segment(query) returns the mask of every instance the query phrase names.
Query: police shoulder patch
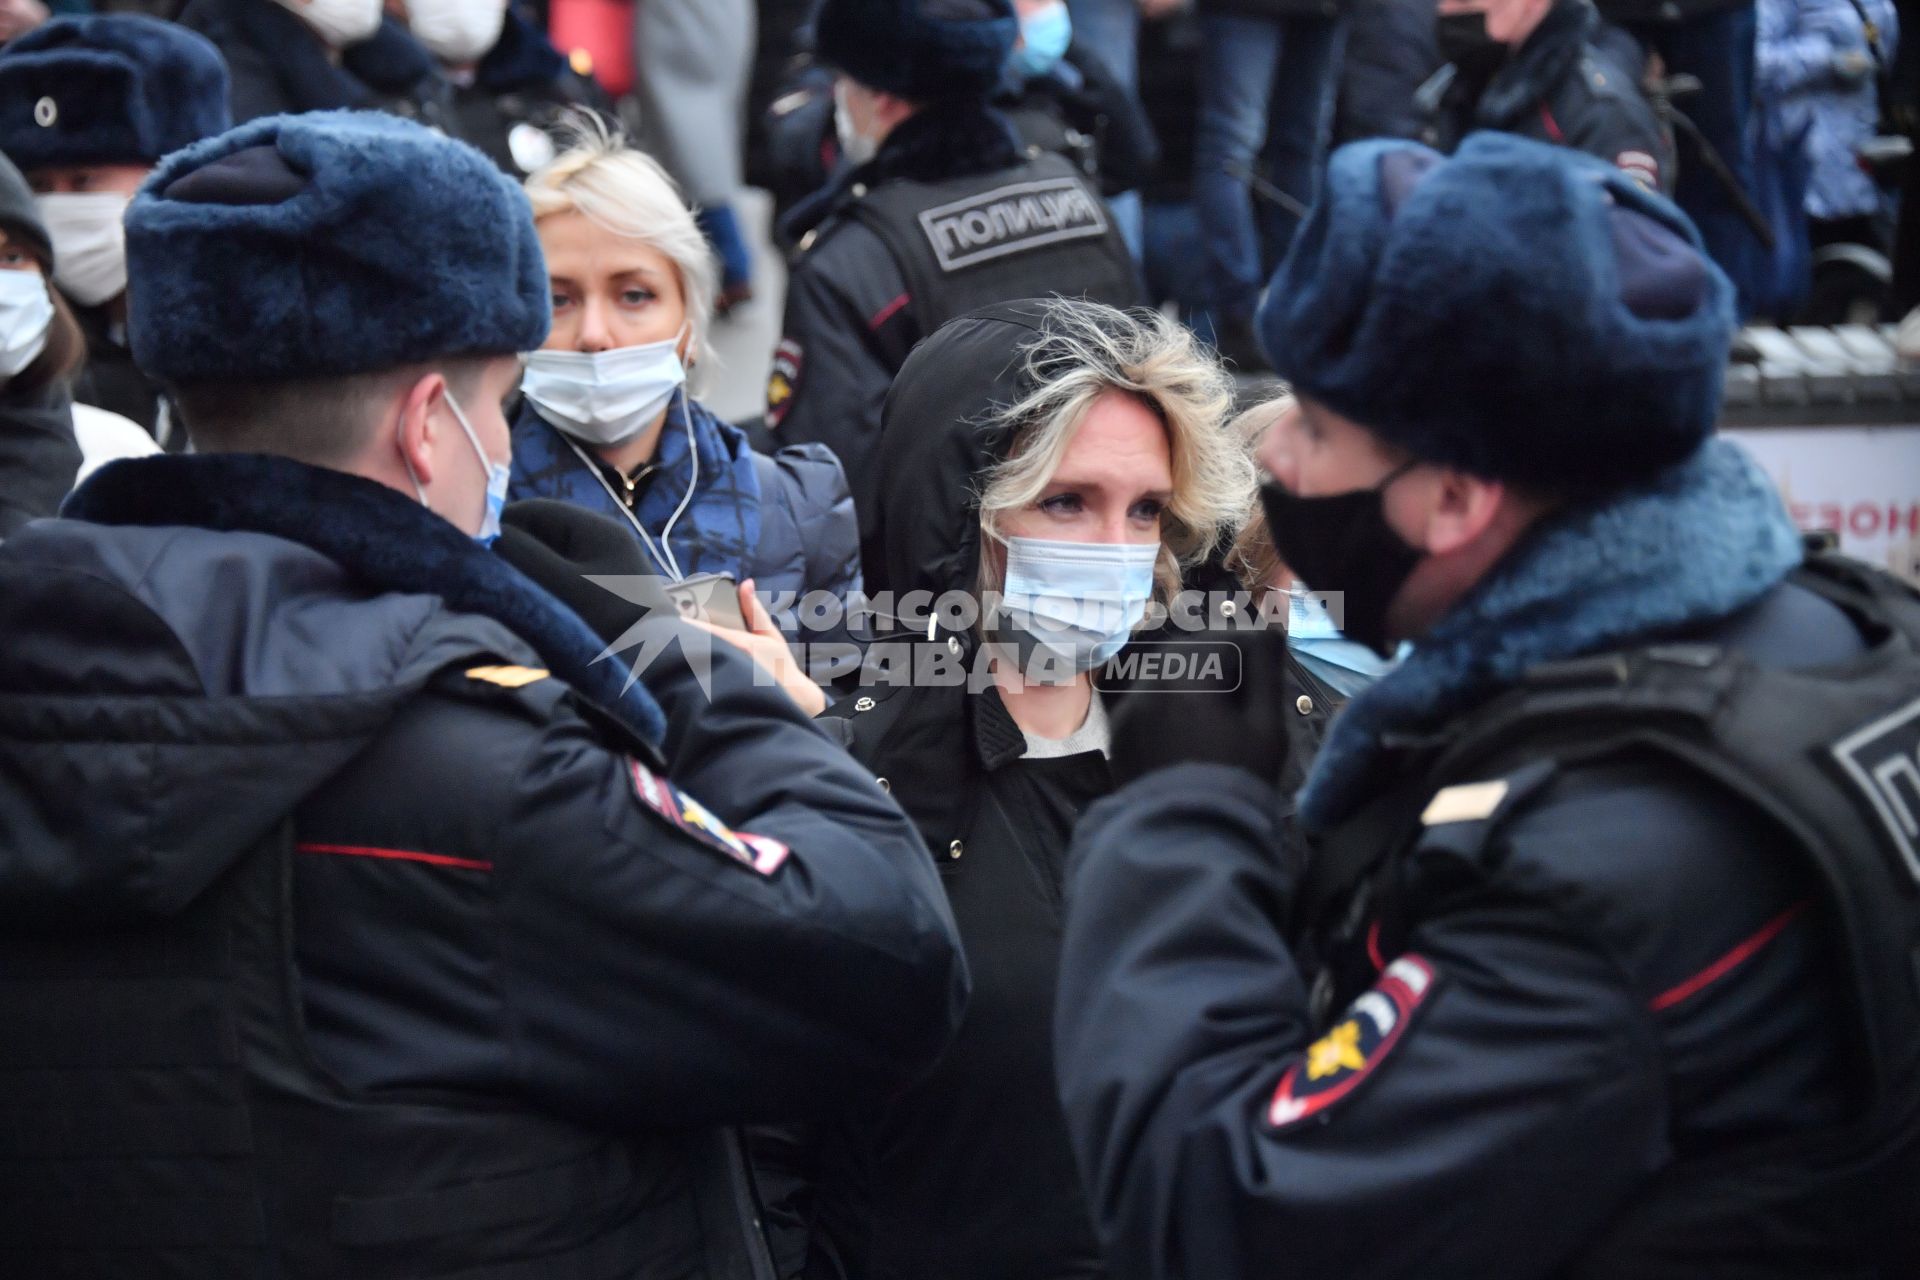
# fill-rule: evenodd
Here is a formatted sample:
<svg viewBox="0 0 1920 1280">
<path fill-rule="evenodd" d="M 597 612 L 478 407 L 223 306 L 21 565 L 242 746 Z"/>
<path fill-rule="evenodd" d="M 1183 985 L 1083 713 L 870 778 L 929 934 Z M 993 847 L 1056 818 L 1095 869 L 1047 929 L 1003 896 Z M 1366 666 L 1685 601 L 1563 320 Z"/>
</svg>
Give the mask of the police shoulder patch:
<svg viewBox="0 0 1920 1280">
<path fill-rule="evenodd" d="M 799 343 L 790 338 L 783 338 L 776 347 L 768 382 L 766 420 L 769 428 L 777 428 L 786 415 L 800 378 L 803 361 L 803 350 Z"/>
<path fill-rule="evenodd" d="M 1322 1112 L 1352 1094 L 1379 1066 L 1404 1036 L 1413 1017 L 1430 996 L 1439 979 L 1436 969 L 1425 959 L 1409 952 L 1389 963 L 1375 986 L 1357 998 L 1331 1028 L 1285 1071 L 1269 1103 L 1267 1122 L 1276 1129 L 1292 1126 Z"/>
<path fill-rule="evenodd" d="M 629 760 L 629 768 L 635 792 L 642 804 L 678 831 L 722 853 L 763 876 L 770 876 L 785 862 L 790 852 L 787 846 L 776 840 L 730 829 L 695 799 L 636 760 Z"/>
</svg>

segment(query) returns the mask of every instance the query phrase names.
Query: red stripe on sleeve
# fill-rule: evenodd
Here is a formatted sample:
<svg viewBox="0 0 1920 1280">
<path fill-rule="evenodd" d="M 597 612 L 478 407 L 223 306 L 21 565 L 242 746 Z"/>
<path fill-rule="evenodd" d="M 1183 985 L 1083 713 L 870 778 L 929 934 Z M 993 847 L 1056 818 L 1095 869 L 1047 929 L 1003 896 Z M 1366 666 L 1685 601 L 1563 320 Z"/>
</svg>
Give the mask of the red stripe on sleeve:
<svg viewBox="0 0 1920 1280">
<path fill-rule="evenodd" d="M 877 330 L 908 304 L 911 299 L 910 293 L 902 293 L 888 303 L 872 316 L 868 322 L 870 330 Z"/>
<path fill-rule="evenodd" d="M 1775 939 L 1810 903 L 1810 899 L 1795 904 L 1708 966 L 1650 1001 L 1648 1009 L 1658 1012 L 1684 1001 L 1729 973 Z"/>
<path fill-rule="evenodd" d="M 303 842 L 296 845 L 296 852 L 361 857 L 417 862 L 431 865 L 490 872 L 493 868 L 492 861 L 462 858 L 423 852 L 372 847 Z"/>
</svg>

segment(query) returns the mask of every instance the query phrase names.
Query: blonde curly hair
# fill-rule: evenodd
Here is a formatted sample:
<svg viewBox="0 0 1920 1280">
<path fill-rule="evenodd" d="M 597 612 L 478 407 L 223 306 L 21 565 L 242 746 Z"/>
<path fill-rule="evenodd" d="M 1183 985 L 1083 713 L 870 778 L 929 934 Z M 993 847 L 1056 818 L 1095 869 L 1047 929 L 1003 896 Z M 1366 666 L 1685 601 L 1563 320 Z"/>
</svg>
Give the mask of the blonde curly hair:
<svg viewBox="0 0 1920 1280">
<path fill-rule="evenodd" d="M 1185 327 L 1155 311 L 1121 309 L 1080 299 L 1054 298 L 1041 307 L 1039 336 L 1023 349 L 1031 392 L 1001 412 L 1015 434 L 1006 459 L 985 474 L 979 486 L 979 510 L 984 543 L 1005 546 L 999 518 L 1039 500 L 1089 409 L 1102 395 L 1115 390 L 1134 396 L 1160 419 L 1168 434 L 1174 493 L 1162 515 L 1160 555 L 1155 574 L 1156 594 L 1164 603 L 1180 590 L 1183 570 L 1200 561 L 1227 531 L 1239 528 L 1252 510 L 1257 477 L 1248 448 L 1223 425 L 1234 401 L 1232 377 Z M 982 590 L 998 589 L 999 583 L 985 580 L 994 570 L 982 555 Z"/>
</svg>

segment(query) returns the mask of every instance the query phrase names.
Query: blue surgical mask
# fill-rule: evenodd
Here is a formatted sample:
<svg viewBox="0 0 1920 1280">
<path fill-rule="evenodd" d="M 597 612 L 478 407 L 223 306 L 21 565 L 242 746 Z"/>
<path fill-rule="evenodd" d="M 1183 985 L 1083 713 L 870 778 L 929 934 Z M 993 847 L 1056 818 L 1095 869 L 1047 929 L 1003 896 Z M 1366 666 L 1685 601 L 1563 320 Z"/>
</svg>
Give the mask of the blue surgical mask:
<svg viewBox="0 0 1920 1280">
<path fill-rule="evenodd" d="M 686 325 L 672 339 L 592 353 L 540 349 L 528 355 L 521 388 L 540 416 L 559 430 L 593 448 L 623 444 L 651 425 L 686 381 L 687 372 L 678 352 Z"/>
<path fill-rule="evenodd" d="M 25 370 L 45 350 L 53 311 L 47 283 L 38 271 L 31 270 L 0 270 L 0 380 L 10 379 Z"/>
<path fill-rule="evenodd" d="M 502 513 L 506 503 L 511 477 L 511 465 L 493 461 L 486 452 L 451 390 L 447 389 L 444 394 L 447 402 L 487 475 L 487 505 L 481 528 L 472 536 L 481 546 L 490 547 L 500 534 Z M 425 492 L 403 451 L 402 460 L 423 506 L 429 505 Z"/>
<path fill-rule="evenodd" d="M 1080 674 L 1090 670 L 1118 654 L 1142 619 L 1154 589 L 1154 573 L 1160 553 L 1160 543 L 1087 543 L 1012 537 L 1007 539 L 1007 565 L 998 633 L 1019 643 L 1024 653 L 1029 642 Z"/>
<path fill-rule="evenodd" d="M 1297 586 L 1289 590 L 1288 646 L 1311 672 L 1344 696 L 1351 697 L 1378 678 L 1390 664 L 1365 645 L 1348 639 L 1336 629 L 1325 603 L 1305 587 Z"/>
<path fill-rule="evenodd" d="M 1053 0 L 1053 2 L 1021 18 L 1022 44 L 1013 53 L 1013 68 L 1028 80 L 1045 76 L 1064 58 L 1071 40 L 1072 27 L 1069 12 L 1064 0 Z"/>
</svg>

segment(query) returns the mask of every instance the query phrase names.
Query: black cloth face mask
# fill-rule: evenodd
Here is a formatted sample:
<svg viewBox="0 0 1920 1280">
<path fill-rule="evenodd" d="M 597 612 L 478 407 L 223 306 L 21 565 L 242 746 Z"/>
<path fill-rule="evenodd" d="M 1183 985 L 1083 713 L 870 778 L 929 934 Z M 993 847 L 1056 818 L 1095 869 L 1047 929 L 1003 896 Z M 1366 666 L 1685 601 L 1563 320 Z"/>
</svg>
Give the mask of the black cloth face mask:
<svg viewBox="0 0 1920 1280">
<path fill-rule="evenodd" d="M 1483 81 L 1491 78 L 1506 61 L 1509 51 L 1505 44 L 1495 40 L 1488 34 L 1484 12 L 1436 15 L 1435 28 L 1439 52 L 1463 76 L 1471 80 Z"/>
<path fill-rule="evenodd" d="M 1316 592 L 1344 593 L 1343 635 L 1388 657 L 1395 647 L 1386 634 L 1386 608 L 1425 553 L 1404 541 L 1386 520 L 1383 504 L 1385 490 L 1419 461 L 1411 458 L 1371 488 L 1333 495 L 1307 498 L 1294 495 L 1273 479 L 1261 485 L 1261 502 L 1275 547 L 1284 565 Z"/>
</svg>

